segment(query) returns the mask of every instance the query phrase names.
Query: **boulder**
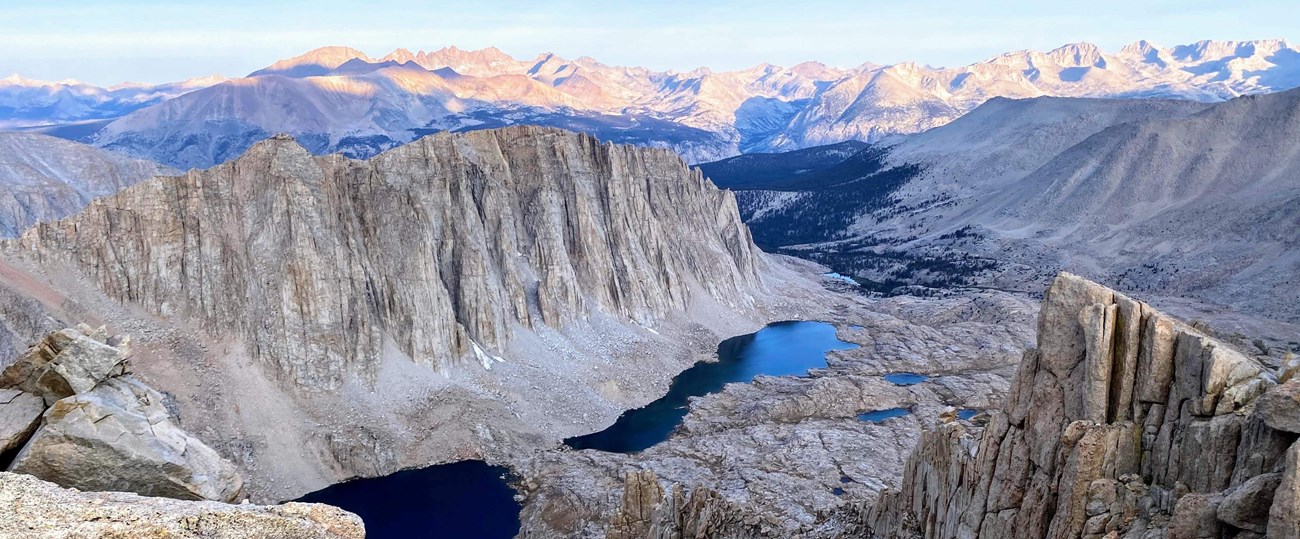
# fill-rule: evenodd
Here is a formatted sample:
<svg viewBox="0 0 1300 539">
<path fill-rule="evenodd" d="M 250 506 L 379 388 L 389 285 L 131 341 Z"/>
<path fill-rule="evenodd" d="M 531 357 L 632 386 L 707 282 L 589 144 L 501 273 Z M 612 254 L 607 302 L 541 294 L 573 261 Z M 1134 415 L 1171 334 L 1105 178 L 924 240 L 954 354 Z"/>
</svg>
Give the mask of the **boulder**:
<svg viewBox="0 0 1300 539">
<path fill-rule="evenodd" d="M 162 395 L 131 376 L 110 378 L 91 391 L 58 401 L 45 413 L 44 422 L 12 463 L 10 471 L 25 473 L 65 486 L 92 491 L 122 491 L 181 499 L 230 501 L 236 499 L 242 488 L 242 479 L 233 465 L 219 456 L 216 452 L 178 427 L 164 406 Z"/>
<path fill-rule="evenodd" d="M 21 447 L 39 424 L 41 415 L 45 408 L 43 400 L 37 396 L 14 389 L 0 389 L 0 455 Z"/>
<path fill-rule="evenodd" d="M 113 492 L 95 493 L 66 489 L 30 476 L 0 472 L 0 515 L 0 537 L 12 539 L 77 538 L 222 539 L 364 539 L 364 525 L 359 517 L 336 507 L 320 504 L 289 503 L 274 506 L 236 505 L 207 501 L 200 502 L 144 497 L 134 494 Z"/>
<path fill-rule="evenodd" d="M 1300 379 L 1292 379 L 1274 388 L 1265 394 L 1257 404 L 1256 413 L 1270 428 L 1293 433 L 1300 433 Z"/>
<path fill-rule="evenodd" d="M 1217 518 L 1218 508 L 1222 501 L 1222 497 L 1218 494 L 1191 493 L 1184 496 L 1178 500 L 1170 522 L 1167 535 L 1168 539 L 1219 539 L 1222 527 Z"/>
<path fill-rule="evenodd" d="M 107 343 L 102 329 L 88 335 L 77 329 L 65 329 L 48 335 L 42 341 L 28 350 L 0 374 L 0 387 L 18 389 L 42 397 L 47 405 L 75 394 L 87 392 L 106 379 L 124 373 L 126 354 L 125 347 L 119 348 Z"/>
<path fill-rule="evenodd" d="M 1217 512 L 1218 519 L 1235 527 L 1263 534 L 1267 528 L 1270 508 L 1274 497 L 1274 493 L 1281 481 L 1281 473 L 1270 473 L 1255 476 L 1227 494 L 1219 506 Z"/>
</svg>

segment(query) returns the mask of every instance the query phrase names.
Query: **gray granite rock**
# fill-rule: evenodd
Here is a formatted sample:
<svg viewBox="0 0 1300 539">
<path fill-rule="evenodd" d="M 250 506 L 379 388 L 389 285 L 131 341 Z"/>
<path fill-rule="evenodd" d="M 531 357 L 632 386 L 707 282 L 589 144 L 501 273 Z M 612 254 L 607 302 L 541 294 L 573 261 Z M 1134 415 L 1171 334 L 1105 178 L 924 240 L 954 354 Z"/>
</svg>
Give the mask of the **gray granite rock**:
<svg viewBox="0 0 1300 539">
<path fill-rule="evenodd" d="M 1219 520 L 1238 528 L 1260 533 L 1266 532 L 1269 518 L 1269 514 L 1275 493 L 1281 481 L 1281 473 L 1270 473 L 1254 476 L 1228 493 L 1218 507 L 1217 516 Z"/>
<path fill-rule="evenodd" d="M 117 492 L 95 493 L 63 488 L 27 475 L 0 472 L 0 537 L 11 539 L 112 538 L 198 539 L 363 539 L 366 533 L 360 517 L 334 507 L 321 504 L 288 503 L 274 506 L 236 505 L 207 501 L 201 502 L 149 497 Z"/>
<path fill-rule="evenodd" d="M 122 374 L 127 353 L 123 350 L 105 343 L 106 335 L 102 334 L 97 335 L 87 327 L 85 332 L 73 329 L 65 329 L 48 335 L 0 373 L 0 387 L 14 388 L 41 396 L 47 405 L 74 394 L 88 392 L 109 377 Z"/>
<path fill-rule="evenodd" d="M 56 402 L 45 414 L 42 425 L 14 459 L 9 471 L 29 474 L 65 486 L 90 491 L 121 491 L 180 499 L 233 501 L 241 494 L 242 478 L 232 464 L 177 426 L 164 406 L 162 395 L 129 376 L 111 378 L 89 392 L 78 394 Z"/>
<path fill-rule="evenodd" d="M 1296 536 L 1287 477 L 1296 467 L 1285 446 L 1294 436 L 1276 429 L 1291 403 L 1288 388 L 1278 387 L 1271 371 L 1256 360 L 1142 303 L 1073 275 L 1061 274 L 1047 292 L 1039 318 L 1038 353 L 1027 354 L 1017 379 L 1034 381 L 1014 384 L 1004 406 L 981 432 L 943 430 L 923 435 L 906 468 L 901 486 L 866 511 L 859 533 L 875 537 L 987 537 L 992 538 L 1219 537 L 1223 530 L 1238 529 L 1280 537 Z M 1264 506 L 1273 507 L 1265 530 Z M 1286 465 L 1280 480 L 1272 472 Z M 900 526 L 906 522 L 920 523 L 919 527 Z"/>
<path fill-rule="evenodd" d="M 1300 433 L 1300 379 L 1292 379 L 1276 387 L 1261 398 L 1257 406 L 1257 414 L 1270 428 L 1292 433 Z"/>
<path fill-rule="evenodd" d="M 22 446 L 34 431 L 39 423 L 42 414 L 45 409 L 44 402 L 40 397 L 14 389 L 0 389 L 0 454 L 5 454 Z"/>
<path fill-rule="evenodd" d="M 605 144 L 590 136 L 543 127 L 511 127 L 465 133 L 432 135 L 361 162 L 336 156 L 316 157 L 285 135 L 259 142 L 235 161 L 182 176 L 156 178 L 96 201 L 75 217 L 34 227 L 7 246 L 11 253 L 70 263 L 115 300 L 134 303 L 158 315 L 189 317 L 211 331 L 236 334 L 247 343 L 248 352 L 273 370 L 284 384 L 310 392 L 334 390 L 351 379 L 373 380 L 388 342 L 418 363 L 442 372 L 469 365 L 492 365 L 516 326 L 558 328 L 596 313 L 644 323 L 685 308 L 700 295 L 736 307 L 748 305 L 764 262 L 738 215 L 732 192 L 720 190 L 668 150 Z"/>
</svg>

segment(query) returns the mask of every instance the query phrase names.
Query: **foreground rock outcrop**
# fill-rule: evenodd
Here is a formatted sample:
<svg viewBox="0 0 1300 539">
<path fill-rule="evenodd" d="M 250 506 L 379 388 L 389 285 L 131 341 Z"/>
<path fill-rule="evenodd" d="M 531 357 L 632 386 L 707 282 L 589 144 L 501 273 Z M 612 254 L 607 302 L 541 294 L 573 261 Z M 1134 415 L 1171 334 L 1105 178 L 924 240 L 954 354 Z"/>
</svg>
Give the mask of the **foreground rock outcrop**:
<svg viewBox="0 0 1300 539">
<path fill-rule="evenodd" d="M 1300 537 L 1300 449 L 1293 414 L 1300 381 L 1291 380 L 1277 388 L 1277 375 L 1261 363 L 1146 304 L 1073 275 L 1060 274 L 1048 291 L 1038 321 L 1038 348 L 1027 352 L 1005 404 L 983 429 L 953 422 L 925 434 L 908 462 L 900 489 L 886 493 L 866 514 L 857 532 L 876 537 L 993 538 L 1105 538 Z M 1284 368 L 1283 380 L 1293 374 Z"/>
<path fill-rule="evenodd" d="M 180 428 L 165 405 L 165 396 L 125 373 L 127 354 L 126 339 L 110 338 L 104 330 L 91 331 L 85 327 L 52 333 L 0 373 L 0 404 L 0 441 L 6 451 L 20 448 L 7 469 L 83 490 L 122 491 L 181 499 L 235 501 L 243 489 L 242 478 L 232 463 Z"/>
<path fill-rule="evenodd" d="M 360 517 L 334 507 L 320 504 L 289 503 L 275 506 L 236 505 L 214 502 L 183 501 L 115 492 L 84 492 L 63 488 L 27 475 L 0 472 L 0 536 L 10 539 L 133 538 L 181 539 L 362 539 L 366 536 Z"/>
</svg>

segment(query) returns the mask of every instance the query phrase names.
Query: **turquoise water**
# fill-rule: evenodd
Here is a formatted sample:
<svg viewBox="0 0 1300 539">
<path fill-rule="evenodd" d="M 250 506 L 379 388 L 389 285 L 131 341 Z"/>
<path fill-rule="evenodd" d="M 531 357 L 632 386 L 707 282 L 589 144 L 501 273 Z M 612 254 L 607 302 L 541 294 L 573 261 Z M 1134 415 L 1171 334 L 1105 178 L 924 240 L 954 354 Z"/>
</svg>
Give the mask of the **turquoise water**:
<svg viewBox="0 0 1300 539">
<path fill-rule="evenodd" d="M 718 347 L 719 362 L 701 362 L 681 373 L 674 379 L 667 394 L 644 407 L 626 412 L 620 416 L 614 425 L 600 432 L 564 440 L 573 449 L 595 449 L 604 451 L 626 453 L 644 450 L 668 438 L 687 413 L 687 402 L 690 397 L 706 395 L 721 390 L 727 383 L 752 381 L 757 375 L 805 375 L 810 368 L 826 368 L 826 351 L 857 348 L 854 344 L 838 340 L 833 325 L 821 322 L 803 321 L 788 321 L 771 324 L 757 332 L 725 340 Z"/>
</svg>

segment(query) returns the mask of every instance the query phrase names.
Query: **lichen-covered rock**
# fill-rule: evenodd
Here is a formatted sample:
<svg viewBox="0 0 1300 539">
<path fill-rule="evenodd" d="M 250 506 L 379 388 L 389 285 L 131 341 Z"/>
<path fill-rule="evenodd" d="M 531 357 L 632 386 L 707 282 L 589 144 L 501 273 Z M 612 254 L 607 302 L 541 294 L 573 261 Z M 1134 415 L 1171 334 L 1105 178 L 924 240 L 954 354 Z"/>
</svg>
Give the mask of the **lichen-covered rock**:
<svg viewBox="0 0 1300 539">
<path fill-rule="evenodd" d="M 91 539 L 106 538 L 200 539 L 364 539 L 365 533 L 361 519 L 355 515 L 329 505 L 293 503 L 272 506 L 236 505 L 207 501 L 200 502 L 148 497 L 118 492 L 95 493 L 63 488 L 27 475 L 0 472 L 0 536 L 9 539 Z"/>
<path fill-rule="evenodd" d="M 45 407 L 42 399 L 34 395 L 13 389 L 0 389 L 0 454 L 6 454 L 22 445 L 37 427 Z"/>
<path fill-rule="evenodd" d="M 1182 496 L 1177 502 L 1168 529 L 1168 539 L 1216 539 L 1220 537 L 1222 526 L 1217 519 L 1217 512 L 1222 500 L 1222 496 L 1200 493 L 1193 493 Z"/>
<path fill-rule="evenodd" d="M 641 323 L 683 309 L 701 293 L 737 309 L 750 304 L 764 262 L 738 215 L 732 193 L 718 189 L 668 150 L 604 144 L 589 136 L 542 127 L 511 127 L 465 133 L 432 135 L 361 162 L 335 156 L 316 157 L 287 137 L 276 137 L 254 145 L 240 159 L 206 170 L 147 181 L 96 201 L 75 217 L 34 227 L 4 249 L 15 256 L 72 265 L 114 299 L 143 306 L 157 315 L 193 319 L 209 330 L 234 335 L 287 386 L 314 391 L 333 390 L 349 379 L 373 379 L 387 342 L 421 365 L 447 372 L 463 357 L 489 366 L 515 327 L 561 326 L 596 312 Z"/>
<path fill-rule="evenodd" d="M 926 434 L 909 460 L 900 489 L 884 494 L 866 517 L 869 536 L 906 538 L 917 532 L 929 537 L 1034 538 L 1170 537 L 1215 538 L 1228 528 L 1279 537 L 1300 536 L 1294 524 L 1295 483 L 1286 479 L 1296 468 L 1290 456 L 1280 481 L 1274 472 L 1282 466 L 1287 445 L 1296 439 L 1288 430 L 1296 408 L 1291 388 L 1277 387 L 1274 375 L 1261 363 L 1147 305 L 1073 275 L 1061 273 L 1047 292 L 1039 318 L 1038 350 L 1027 354 L 1008 399 L 973 443 L 950 435 Z M 1263 511 L 1271 502 L 1272 512 L 1265 530 Z M 919 530 L 903 529 L 902 522 L 920 522 Z"/>
<path fill-rule="evenodd" d="M 179 428 L 163 405 L 163 396 L 131 377 L 114 377 L 88 392 L 75 395 L 56 402 L 45 414 L 42 425 L 15 458 L 9 471 L 24 473 L 65 486 L 91 491 L 122 491 L 181 499 L 231 501 L 239 497 L 243 481 L 234 466 L 204 444 Z"/>
</svg>

